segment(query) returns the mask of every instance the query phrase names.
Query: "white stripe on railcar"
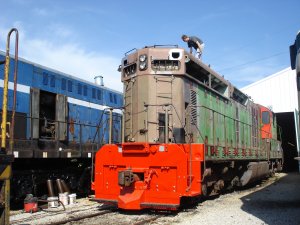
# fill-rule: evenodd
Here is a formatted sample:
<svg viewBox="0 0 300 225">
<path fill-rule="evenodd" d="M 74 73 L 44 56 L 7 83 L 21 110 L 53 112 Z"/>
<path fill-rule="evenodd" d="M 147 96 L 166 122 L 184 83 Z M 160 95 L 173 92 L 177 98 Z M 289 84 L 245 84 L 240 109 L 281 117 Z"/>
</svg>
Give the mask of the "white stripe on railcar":
<svg viewBox="0 0 300 225">
<path fill-rule="evenodd" d="M 87 107 L 90 108 L 92 108 L 100 110 L 104 110 L 109 108 L 109 106 L 106 106 L 93 103 L 77 99 L 70 97 L 68 97 L 68 102 L 74 104 Z M 122 114 L 122 110 L 118 109 L 114 109 L 113 112 L 117 113 Z"/>
<path fill-rule="evenodd" d="M 17 91 L 28 94 L 30 93 L 30 87 L 25 85 L 19 84 L 17 84 Z M 13 90 L 14 88 L 14 84 L 13 82 L 9 82 L 8 88 L 9 90 Z M 0 79 L 0 88 L 3 88 L 4 86 L 4 80 L 2 79 Z"/>
</svg>

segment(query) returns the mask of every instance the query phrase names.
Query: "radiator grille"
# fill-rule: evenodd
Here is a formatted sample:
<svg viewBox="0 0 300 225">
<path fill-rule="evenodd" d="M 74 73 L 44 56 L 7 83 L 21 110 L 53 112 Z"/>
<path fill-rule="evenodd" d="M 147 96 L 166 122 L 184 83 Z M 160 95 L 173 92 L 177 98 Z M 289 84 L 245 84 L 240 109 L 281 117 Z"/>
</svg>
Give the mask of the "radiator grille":
<svg viewBox="0 0 300 225">
<path fill-rule="evenodd" d="M 192 90 L 191 90 L 190 94 L 190 98 L 191 112 L 191 124 L 196 125 L 197 123 L 197 95 L 196 91 Z"/>
</svg>

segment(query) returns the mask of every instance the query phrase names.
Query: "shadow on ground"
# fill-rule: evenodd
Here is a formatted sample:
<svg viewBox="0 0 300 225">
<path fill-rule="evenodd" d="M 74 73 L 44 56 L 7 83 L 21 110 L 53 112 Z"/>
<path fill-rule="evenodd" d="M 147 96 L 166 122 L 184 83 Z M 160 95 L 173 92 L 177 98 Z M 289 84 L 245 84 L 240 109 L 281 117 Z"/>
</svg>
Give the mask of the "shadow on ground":
<svg viewBox="0 0 300 225">
<path fill-rule="evenodd" d="M 290 173 L 280 178 L 272 184 L 260 190 L 245 196 L 240 199 L 243 201 L 242 210 L 262 220 L 267 224 L 274 225 L 300 225 L 300 173 Z"/>
</svg>

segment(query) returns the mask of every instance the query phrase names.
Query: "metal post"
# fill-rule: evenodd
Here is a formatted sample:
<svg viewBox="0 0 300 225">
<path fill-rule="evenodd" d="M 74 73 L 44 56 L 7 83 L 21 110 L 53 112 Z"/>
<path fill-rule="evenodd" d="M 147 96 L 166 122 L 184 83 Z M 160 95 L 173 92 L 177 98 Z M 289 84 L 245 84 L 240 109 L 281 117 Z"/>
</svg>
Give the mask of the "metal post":
<svg viewBox="0 0 300 225">
<path fill-rule="evenodd" d="M 101 142 L 101 136 L 99 127 L 97 128 L 98 130 L 98 136 L 97 149 L 99 149 L 102 143 Z M 99 126 L 100 126 L 100 125 L 99 124 Z"/>
<path fill-rule="evenodd" d="M 131 90 L 130 99 L 130 108 L 131 106 L 130 111 L 130 138 L 132 141 L 133 137 L 133 85 L 134 79 L 131 79 L 130 81 L 131 85 L 131 89 L 129 90 Z M 125 95 L 125 92 L 124 93 Z"/>
<path fill-rule="evenodd" d="M 148 135 L 148 128 L 149 119 L 149 115 L 148 111 L 149 113 L 148 108 L 149 110 L 148 105 L 145 105 L 146 117 L 146 122 L 145 126 L 146 132 L 146 138 L 145 142 L 149 142 Z"/>
<path fill-rule="evenodd" d="M 17 85 L 18 64 L 18 41 L 19 37 L 18 30 L 14 28 L 10 32 L 11 34 L 14 30 L 16 35 L 15 40 L 15 56 L 14 73 L 14 86 L 13 99 L 12 116 L 11 121 L 10 138 L 10 146 L 9 151 L 11 155 L 13 151 L 14 139 L 14 135 L 15 119 L 16 103 Z"/>
<path fill-rule="evenodd" d="M 17 67 L 18 61 L 17 62 L 18 42 L 18 32 L 16 28 L 14 28 L 9 31 L 7 38 L 6 52 L 5 65 L 4 77 L 3 96 L 2 114 L 1 133 L 1 143 L 0 162 L 1 166 L 0 171 L 0 184 L 1 182 L 0 191 L 1 189 L 0 196 L 0 224 L 9 225 L 10 203 L 10 189 L 11 167 L 11 163 L 13 160 L 12 151 L 13 143 L 12 139 L 10 143 L 11 147 L 11 151 L 8 152 L 6 148 L 6 137 L 7 129 L 6 131 L 7 117 L 8 93 L 9 74 L 10 54 L 9 56 L 10 42 L 10 37 L 13 32 L 17 33 L 16 34 L 16 44 L 15 48 L 16 52 L 15 57 L 14 88 L 14 105 L 13 110 L 15 110 L 16 96 Z M 12 136 L 10 136 L 13 140 L 14 133 L 13 129 L 10 133 Z M 14 126 L 14 111 L 13 113 L 12 122 L 12 126 Z"/>
<path fill-rule="evenodd" d="M 59 144 L 60 140 L 59 142 L 61 134 L 60 133 L 60 121 L 57 120 L 56 125 L 57 123 L 57 130 L 55 134 L 56 137 L 54 137 L 56 140 L 56 148 L 58 153 L 58 157 L 60 157 L 61 152 L 59 150 L 58 152 L 59 146 Z"/>
<path fill-rule="evenodd" d="M 4 80 L 3 95 L 2 114 L 1 133 L 1 149 L 2 151 L 6 151 L 6 132 L 7 114 L 7 108 L 8 92 L 8 88 L 9 70 L 10 59 L 9 54 L 9 37 L 8 40 L 6 48 L 5 70 L 4 75 Z"/>
<path fill-rule="evenodd" d="M 122 113 L 122 118 L 121 116 L 122 122 L 122 130 L 121 139 L 121 143 L 125 142 L 125 111 L 123 108 Z M 123 93 L 125 93 L 124 91 Z"/>
<path fill-rule="evenodd" d="M 165 107 L 165 142 L 166 144 L 169 143 L 169 116 L 168 111 L 169 109 L 167 104 Z"/>
<path fill-rule="evenodd" d="M 82 147 L 82 125 L 83 124 L 79 123 L 79 139 L 80 151 L 81 157 L 82 155 L 83 150 Z"/>
<path fill-rule="evenodd" d="M 110 112 L 109 110 L 109 144 L 112 144 L 112 133 L 113 119 L 113 108 L 109 108 Z"/>
</svg>

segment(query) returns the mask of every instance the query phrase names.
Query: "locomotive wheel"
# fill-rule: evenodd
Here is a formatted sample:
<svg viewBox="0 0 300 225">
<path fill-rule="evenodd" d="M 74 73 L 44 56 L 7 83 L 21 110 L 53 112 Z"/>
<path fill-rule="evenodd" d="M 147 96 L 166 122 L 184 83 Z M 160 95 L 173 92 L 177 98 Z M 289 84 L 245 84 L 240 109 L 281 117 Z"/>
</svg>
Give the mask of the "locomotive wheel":
<svg viewBox="0 0 300 225">
<path fill-rule="evenodd" d="M 206 197 L 207 195 L 208 197 L 207 185 L 206 181 L 205 183 L 204 181 L 201 186 L 202 191 L 202 195 Z"/>
</svg>

